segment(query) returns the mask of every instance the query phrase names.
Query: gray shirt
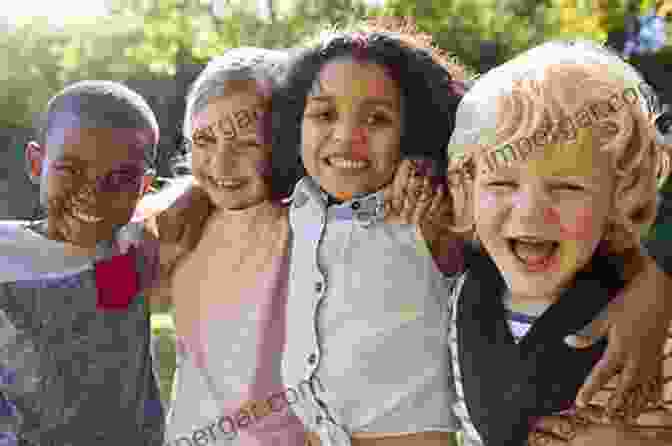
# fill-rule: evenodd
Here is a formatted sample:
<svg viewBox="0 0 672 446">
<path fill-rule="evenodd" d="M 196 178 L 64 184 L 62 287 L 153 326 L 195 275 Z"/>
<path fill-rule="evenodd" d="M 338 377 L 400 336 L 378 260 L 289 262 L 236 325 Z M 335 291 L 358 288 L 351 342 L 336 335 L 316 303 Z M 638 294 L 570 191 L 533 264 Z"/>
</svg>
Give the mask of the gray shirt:
<svg viewBox="0 0 672 446">
<path fill-rule="evenodd" d="M 48 239 L 29 229 L 24 222 L 0 222 L 0 369 L 8 379 L 0 380 L 0 391 L 10 408 L 0 420 L 6 437 L 16 436 L 20 445 L 59 446 L 77 446 L 126 444 L 131 445 L 161 445 L 163 433 L 163 413 L 151 361 L 149 315 L 140 291 L 144 283 L 138 273 L 137 289 L 130 294 L 130 301 L 125 308 L 106 309 L 101 307 L 99 263 L 122 254 L 113 243 L 101 243 L 94 257 L 64 256 L 62 243 Z M 140 252 L 132 258 L 140 273 L 149 259 Z M 123 289 L 129 282 L 121 273 L 116 281 Z M 107 292 L 112 292 L 110 282 L 106 282 Z"/>
</svg>

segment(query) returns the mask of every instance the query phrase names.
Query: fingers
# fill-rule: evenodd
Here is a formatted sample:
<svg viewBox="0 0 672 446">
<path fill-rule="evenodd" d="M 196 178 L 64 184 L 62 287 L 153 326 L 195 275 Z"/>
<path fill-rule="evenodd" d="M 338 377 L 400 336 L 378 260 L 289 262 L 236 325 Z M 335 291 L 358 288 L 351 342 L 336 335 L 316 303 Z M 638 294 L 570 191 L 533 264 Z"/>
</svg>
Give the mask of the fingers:
<svg viewBox="0 0 672 446">
<path fill-rule="evenodd" d="M 528 446 L 569 446 L 569 441 L 557 437 L 552 434 L 544 432 L 531 432 L 528 437 Z"/>
<path fill-rule="evenodd" d="M 427 218 L 429 217 L 428 210 L 433 201 L 432 198 L 433 193 L 430 179 L 428 177 L 424 177 L 421 188 L 422 191 L 420 196 L 417 200 L 415 210 L 413 213 L 411 223 L 415 224 L 419 224 Z"/>
<path fill-rule="evenodd" d="M 404 200 L 407 188 L 408 189 L 410 180 L 414 178 L 415 170 L 414 166 L 411 160 L 405 159 L 399 164 L 392 185 L 392 198 L 391 203 L 394 209 L 395 213 L 400 213 L 404 205 Z"/>
<path fill-rule="evenodd" d="M 599 391 L 603 387 L 617 374 L 622 363 L 621 354 L 609 344 L 603 357 L 592 370 L 590 376 L 585 380 L 583 385 L 579 391 L 576 398 L 576 403 L 577 407 L 585 407 L 590 401 Z"/>
<path fill-rule="evenodd" d="M 609 399 L 607 407 L 607 413 L 610 418 L 623 419 L 626 415 L 626 406 L 630 406 L 631 409 L 636 409 L 632 406 L 634 393 L 633 392 L 637 385 L 635 381 L 638 376 L 638 368 L 630 361 L 623 370 L 619 377 L 617 388 L 613 395 Z"/>
<path fill-rule="evenodd" d="M 558 436 L 549 431 L 541 431 L 533 430 L 528 435 L 528 446 L 566 446 L 570 445 L 569 440 Z"/>
<path fill-rule="evenodd" d="M 394 198 L 394 186 L 392 182 L 384 188 L 382 193 L 384 205 L 384 210 L 386 218 L 391 216 L 397 212 L 393 203 Z"/>
<path fill-rule="evenodd" d="M 545 434 L 552 434 L 552 436 L 566 441 L 572 440 L 576 435 L 576 430 L 574 425 L 569 417 L 552 415 L 552 416 L 541 417 L 536 423 L 533 430 Z"/>
<path fill-rule="evenodd" d="M 639 367 L 633 361 L 627 364 L 623 372 L 616 391 L 609 400 L 607 406 L 607 415 L 612 419 L 631 423 L 638 418 L 645 409 L 650 406 L 655 406 L 659 404 L 663 393 L 663 380 L 660 373 L 648 374 Z M 641 382 L 642 377 L 649 377 L 643 382 Z"/>
<path fill-rule="evenodd" d="M 418 187 L 420 181 L 419 177 L 412 176 L 409 180 L 407 189 L 404 195 L 403 204 L 400 210 L 400 214 L 402 221 L 407 222 L 411 221 L 411 216 L 413 212 L 415 203 L 415 197 L 414 192 Z"/>
<path fill-rule="evenodd" d="M 435 220 L 439 218 L 440 216 L 439 212 L 441 208 L 442 203 L 444 199 L 444 185 L 440 184 L 437 188 L 436 192 L 430 204 L 429 211 L 428 209 L 427 215 L 430 219 Z"/>
<path fill-rule="evenodd" d="M 572 418 L 576 425 L 584 428 L 590 424 L 603 424 L 611 422 L 606 415 L 606 412 L 604 408 L 598 405 L 589 404 L 585 407 L 581 408 L 574 408 Z"/>
</svg>

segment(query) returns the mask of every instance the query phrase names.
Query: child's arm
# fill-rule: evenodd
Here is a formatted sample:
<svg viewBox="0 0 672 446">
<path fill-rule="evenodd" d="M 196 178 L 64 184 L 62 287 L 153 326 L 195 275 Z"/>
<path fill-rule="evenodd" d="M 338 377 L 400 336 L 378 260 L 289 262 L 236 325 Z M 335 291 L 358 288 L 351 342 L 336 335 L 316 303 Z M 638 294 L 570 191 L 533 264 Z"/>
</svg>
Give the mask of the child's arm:
<svg viewBox="0 0 672 446">
<path fill-rule="evenodd" d="M 135 219 L 143 221 L 145 230 L 145 239 L 158 242 L 158 257 L 156 277 L 151 288 L 146 292 L 151 306 L 155 308 L 172 304 L 171 281 L 176 264 L 187 254 L 193 250 L 200 240 L 204 224 L 210 212 L 210 203 L 206 193 L 193 182 L 189 182 L 167 187 L 166 190 L 145 198 L 139 203 Z"/>
<path fill-rule="evenodd" d="M 605 445 L 614 446 L 670 446 L 669 440 L 646 436 L 624 425 L 612 424 L 606 424 L 600 421 L 598 415 L 592 414 L 587 418 L 583 417 L 554 415 L 545 417 L 538 420 L 534 429 L 528 437 L 528 446 L 601 446 Z"/>
<path fill-rule="evenodd" d="M 595 367 L 577 396 L 577 406 L 583 406 L 622 369 L 616 390 L 608 405 L 609 415 L 622 410 L 623 406 L 628 406 L 627 418 L 633 418 L 637 416 L 647 401 L 654 402 L 660 400 L 661 386 L 650 386 L 651 379 L 660 375 L 660 363 L 672 316 L 672 277 L 662 272 L 651 258 L 642 256 L 639 250 L 633 250 L 632 255 L 634 268 L 634 272 L 626 287 L 608 307 L 608 319 L 611 326 L 609 330 L 609 344 L 603 360 Z M 643 396 L 637 404 L 625 404 L 637 394 Z"/>
</svg>

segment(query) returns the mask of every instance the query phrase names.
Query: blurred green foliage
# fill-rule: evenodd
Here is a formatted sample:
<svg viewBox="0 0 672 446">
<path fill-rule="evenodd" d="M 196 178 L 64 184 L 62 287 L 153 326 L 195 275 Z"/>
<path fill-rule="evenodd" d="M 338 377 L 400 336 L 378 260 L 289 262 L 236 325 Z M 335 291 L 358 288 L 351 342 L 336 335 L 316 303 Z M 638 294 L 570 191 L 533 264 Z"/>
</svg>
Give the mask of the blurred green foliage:
<svg viewBox="0 0 672 446">
<path fill-rule="evenodd" d="M 257 17 L 254 0 L 221 0 L 226 6 L 219 18 L 213 15 L 211 0 L 105 0 L 110 14 L 104 18 L 74 21 L 61 28 L 54 27 L 43 18 L 34 18 L 0 30 L 0 127 L 31 127 L 35 113 L 42 110 L 49 97 L 69 82 L 94 78 L 124 81 L 134 79 L 163 79 L 173 77 L 181 64 L 200 64 L 230 48 L 240 46 L 259 46 L 273 48 L 285 48 L 298 45 L 305 37 L 334 23 L 348 23 L 370 14 L 413 15 L 421 29 L 432 34 L 438 46 L 454 54 L 464 63 L 476 71 L 480 68 L 484 41 L 491 42 L 496 48 L 492 63 L 502 63 L 517 53 L 550 38 L 581 35 L 603 40 L 608 33 L 623 27 L 627 0 L 438 0 L 434 1 L 388 0 L 384 8 L 367 7 L 364 0 L 273 0 L 270 18 Z M 666 61 L 672 57 L 672 52 L 667 49 L 655 56 Z M 649 0 L 641 0 L 637 9 L 647 9 Z"/>
</svg>

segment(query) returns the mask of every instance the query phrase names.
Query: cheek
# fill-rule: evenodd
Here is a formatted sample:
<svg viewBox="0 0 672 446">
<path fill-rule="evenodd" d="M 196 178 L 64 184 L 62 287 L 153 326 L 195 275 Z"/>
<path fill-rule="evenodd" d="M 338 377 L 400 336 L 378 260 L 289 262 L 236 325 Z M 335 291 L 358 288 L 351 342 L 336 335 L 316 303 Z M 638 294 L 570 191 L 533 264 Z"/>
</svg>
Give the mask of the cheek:
<svg viewBox="0 0 672 446">
<path fill-rule="evenodd" d="M 369 131 L 366 145 L 362 145 L 361 148 L 362 153 L 367 153 L 368 160 L 376 161 L 385 165 L 393 165 L 396 169 L 396 163 L 401 159 L 401 153 L 398 134 L 394 132 L 379 132 Z"/>
<path fill-rule="evenodd" d="M 369 159 L 369 154 L 370 134 L 368 129 L 364 127 L 358 127 L 353 130 L 352 141 L 352 148 L 353 154 L 356 158 L 365 159 Z"/>
<path fill-rule="evenodd" d="M 191 165 L 192 171 L 196 177 L 200 172 L 205 166 L 205 160 L 206 156 L 201 150 L 196 149 L 192 150 Z"/>
<path fill-rule="evenodd" d="M 550 207 L 545 210 L 545 222 L 549 224 L 559 226 L 560 230 L 560 234 L 563 240 L 584 241 L 588 242 L 599 237 L 600 228 L 595 224 L 596 220 L 592 208 L 587 206 L 582 206 L 574 209 L 562 211 L 555 207 Z"/>
<path fill-rule="evenodd" d="M 496 194 L 489 192 L 479 192 L 477 191 L 474 196 L 473 211 L 473 216 L 476 229 L 479 236 L 486 244 L 489 239 L 495 235 L 500 233 L 504 217 L 506 206 L 501 197 L 497 197 Z"/>
<path fill-rule="evenodd" d="M 559 259 L 559 269 L 564 272 L 576 270 L 577 266 L 585 264 L 593 255 L 601 239 L 601 229 L 596 223 L 599 219 L 595 218 L 592 207 L 582 207 L 561 212 L 556 208 L 549 208 L 546 212 L 546 219 L 547 223 L 559 227 L 561 241 Z"/>
<path fill-rule="evenodd" d="M 477 191 L 474 200 L 474 214 L 477 220 L 482 220 L 486 221 L 495 218 L 498 212 L 497 209 L 499 201 L 495 193 L 483 191 Z"/>
</svg>

